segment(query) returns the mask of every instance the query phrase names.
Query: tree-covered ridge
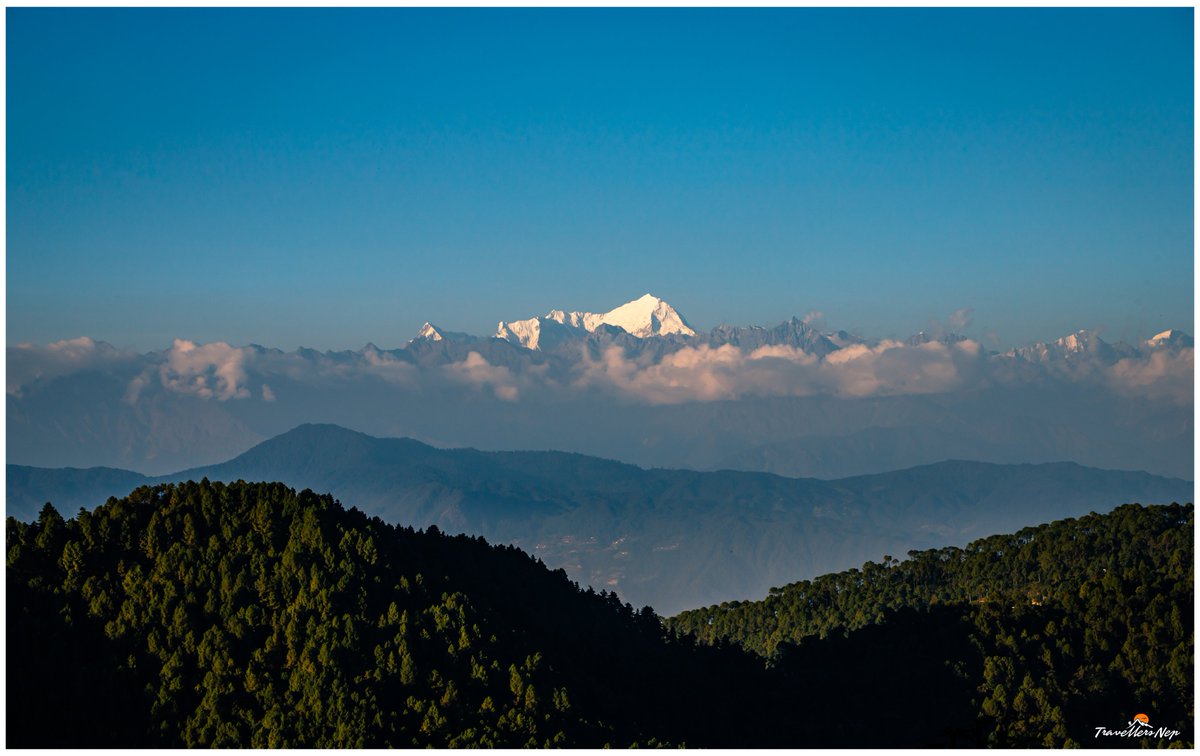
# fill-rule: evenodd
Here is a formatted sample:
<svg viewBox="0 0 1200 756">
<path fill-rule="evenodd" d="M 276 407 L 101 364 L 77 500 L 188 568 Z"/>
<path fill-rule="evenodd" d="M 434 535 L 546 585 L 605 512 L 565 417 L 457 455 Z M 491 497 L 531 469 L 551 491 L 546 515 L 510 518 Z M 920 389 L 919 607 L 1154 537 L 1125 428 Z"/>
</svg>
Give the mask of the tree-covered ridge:
<svg viewBox="0 0 1200 756">
<path fill-rule="evenodd" d="M 611 594 L 585 591 L 515 548 L 390 525 L 308 491 L 297 493 L 279 484 L 201 483 L 144 487 L 67 521 L 48 505 L 34 523 L 7 522 L 8 744 L 15 746 L 629 746 L 840 746 L 1123 745 L 1093 740 L 1093 727 L 1121 725 L 1139 710 L 1183 733 L 1173 744 L 1192 742 L 1192 506 L 1136 507 L 982 540 L 963 550 L 940 550 L 790 586 L 761 601 L 704 610 L 728 632 L 693 636 L 683 624 L 695 612 L 665 623 L 648 609 L 637 611 Z M 795 633 L 788 622 L 816 629 Z"/>
<path fill-rule="evenodd" d="M 49 504 L 32 525 L 8 519 L 9 744 L 115 746 L 525 746 L 654 743 L 656 735 L 680 736 L 681 710 L 716 692 L 697 672 L 718 657 L 730 657 L 751 675 L 759 674 L 749 656 L 702 649 L 670 639 L 652 611 L 636 612 L 613 595 L 579 591 L 561 571 L 551 572 L 514 547 L 491 547 L 480 540 L 390 526 L 307 491 L 298 494 L 280 484 L 223 484 L 203 482 L 140 489 L 66 522 Z M 656 701 L 654 680 L 687 680 L 693 693 Z"/>
<path fill-rule="evenodd" d="M 1182 580 L 1191 575 L 1191 506 L 1123 506 L 1106 515 L 1094 514 L 980 539 L 963 548 L 952 547 L 911 552 L 902 561 L 886 555 L 880 563 L 868 562 L 861 568 L 834 573 L 772 589 L 762 601 L 733 601 L 681 613 L 667 621 L 674 627 L 708 642 L 718 638 L 734 641 L 762 655 L 771 655 L 780 643 L 853 630 L 881 621 L 888 610 L 926 607 L 940 603 L 1053 605 L 1067 600 L 1100 578 L 1106 587 L 1152 575 L 1159 584 L 1163 579 Z"/>
<path fill-rule="evenodd" d="M 1108 721 L 1122 723 L 1115 711 L 1154 711 L 1154 719 L 1182 730 L 1185 743 L 1192 739 L 1194 676 L 1193 506 L 1125 506 L 1105 515 L 1094 514 L 979 540 L 966 547 L 910 552 L 908 560 L 892 560 L 773 589 L 764 601 L 729 603 L 683 613 L 667 622 L 705 643 L 734 642 L 763 655 L 785 670 L 823 669 L 835 648 L 847 659 L 869 644 L 866 638 L 899 634 L 897 618 L 913 611 L 959 624 L 946 642 L 968 641 L 970 653 L 947 651 L 945 659 L 970 685 L 978 711 L 977 736 L 987 745 L 1024 746 L 1100 745 L 1091 729 Z"/>
</svg>

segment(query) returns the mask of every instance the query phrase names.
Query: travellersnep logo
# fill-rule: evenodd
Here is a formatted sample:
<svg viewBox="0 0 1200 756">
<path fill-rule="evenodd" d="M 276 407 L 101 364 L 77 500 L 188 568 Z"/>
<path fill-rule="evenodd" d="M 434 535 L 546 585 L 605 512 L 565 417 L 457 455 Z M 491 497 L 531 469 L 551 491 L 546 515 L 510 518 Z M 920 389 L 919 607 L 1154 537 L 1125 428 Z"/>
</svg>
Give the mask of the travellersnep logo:
<svg viewBox="0 0 1200 756">
<path fill-rule="evenodd" d="M 1149 737 L 1170 740 L 1180 735 L 1180 731 L 1165 727 L 1156 728 L 1151 725 L 1149 716 L 1145 713 L 1136 713 L 1124 729 L 1111 729 L 1100 726 L 1096 727 L 1096 738 L 1104 737 L 1145 738 Z"/>
</svg>

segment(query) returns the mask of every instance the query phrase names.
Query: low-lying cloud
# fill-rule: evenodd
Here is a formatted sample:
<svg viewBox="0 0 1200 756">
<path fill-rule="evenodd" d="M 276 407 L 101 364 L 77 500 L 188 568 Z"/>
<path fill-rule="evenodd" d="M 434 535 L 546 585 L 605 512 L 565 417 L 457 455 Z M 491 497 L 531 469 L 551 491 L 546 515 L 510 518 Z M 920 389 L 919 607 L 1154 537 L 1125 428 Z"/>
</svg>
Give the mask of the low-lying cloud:
<svg viewBox="0 0 1200 756">
<path fill-rule="evenodd" d="M 586 360 L 576 386 L 611 389 L 652 404 L 729 400 L 752 397 L 829 395 L 845 398 L 907 394 L 936 393 L 956 390 L 967 379 L 979 374 L 982 351 L 975 341 L 961 341 L 951 346 L 934 342 L 911 347 L 897 341 L 886 341 L 874 346 L 855 344 L 829 354 L 823 359 L 790 345 L 766 346 L 747 352 L 731 345 L 688 347 L 667 355 L 657 362 L 643 364 L 627 356 L 619 347 L 609 347 L 599 360 Z"/>
<path fill-rule="evenodd" d="M 520 396 L 520 387 L 516 376 L 513 371 L 506 367 L 493 365 L 478 352 L 471 351 L 464 360 L 452 363 L 442 368 L 442 373 L 448 380 L 479 390 L 490 390 L 496 397 L 505 401 L 517 401 Z"/>
<path fill-rule="evenodd" d="M 246 368 L 248 349 L 233 347 L 223 342 L 216 342 L 200 345 L 188 340 L 176 339 L 172 347 L 165 352 L 165 361 L 159 368 L 158 373 L 162 386 L 168 390 L 183 394 L 193 394 L 205 399 L 214 398 L 221 401 L 250 398 Z"/>
<path fill-rule="evenodd" d="M 21 343 L 7 348 L 6 381 L 6 394 L 20 398 L 23 389 L 37 383 L 72 374 L 98 370 L 108 371 L 125 366 L 135 366 L 143 357 L 132 351 L 119 349 L 108 343 L 95 341 L 87 336 L 59 341 L 44 345 Z"/>
<path fill-rule="evenodd" d="M 390 353 L 381 351 L 373 347 L 363 350 L 362 355 L 366 363 L 365 372 L 397 386 L 413 388 L 418 388 L 421 382 L 418 367 L 412 363 L 398 359 Z M 347 372 L 352 372 L 352 368 L 348 370 L 337 370 L 344 378 Z"/>
<path fill-rule="evenodd" d="M 8 395 L 19 400 L 27 389 L 70 374 L 99 371 L 118 376 L 125 387 L 124 401 L 134 405 L 149 393 L 184 396 L 212 402 L 278 401 L 292 394 L 279 389 L 295 385 L 325 392 L 355 391 L 367 381 L 384 391 L 445 397 L 468 392 L 510 402 L 600 394 L 652 405 L 793 396 L 857 398 L 946 393 L 1001 384 L 1010 388 L 1054 384 L 1106 389 L 1121 396 L 1189 405 L 1193 398 L 1194 349 L 1158 349 L 1108 363 L 1088 358 L 1039 363 L 988 352 L 975 340 L 852 344 L 821 357 L 794 346 L 776 345 L 745 349 L 731 344 L 684 346 L 665 353 L 634 355 L 613 344 L 594 354 L 581 350 L 579 359 L 513 357 L 511 349 L 489 352 L 486 340 L 460 358 L 422 364 L 408 351 L 368 348 L 355 352 L 284 351 L 178 339 L 165 351 L 139 354 L 83 337 L 40 346 L 21 344 L 8 348 Z M 951 319 L 969 319 L 969 311 L 952 314 Z"/>
<path fill-rule="evenodd" d="M 1188 347 L 1175 352 L 1163 351 L 1153 352 L 1148 359 L 1125 358 L 1120 360 L 1107 371 L 1110 385 L 1117 391 L 1128 396 L 1143 396 L 1149 399 L 1162 399 L 1178 404 L 1191 404 L 1194 400 L 1194 348 Z"/>
</svg>

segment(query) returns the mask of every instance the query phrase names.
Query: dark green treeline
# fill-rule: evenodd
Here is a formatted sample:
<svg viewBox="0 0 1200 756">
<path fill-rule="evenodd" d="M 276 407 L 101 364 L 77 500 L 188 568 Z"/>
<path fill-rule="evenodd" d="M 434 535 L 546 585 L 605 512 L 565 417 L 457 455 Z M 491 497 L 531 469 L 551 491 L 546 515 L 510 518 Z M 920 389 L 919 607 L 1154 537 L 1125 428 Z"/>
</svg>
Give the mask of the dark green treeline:
<svg viewBox="0 0 1200 756">
<path fill-rule="evenodd" d="M 966 654 L 946 657 L 946 663 L 969 680 L 985 744 L 1011 746 L 1108 745 L 1095 737 L 1095 726 L 1122 726 L 1138 712 L 1150 712 L 1151 722 L 1180 729 L 1184 743 L 1192 739 L 1194 677 L 1193 507 L 1125 505 L 1106 515 L 1092 514 L 976 541 L 966 547 L 909 552 L 907 560 L 894 559 L 773 589 L 764 601 L 728 603 L 682 613 L 668 621 L 671 627 L 706 642 L 734 642 L 785 667 L 818 663 L 830 648 L 863 643 L 861 629 L 894 624 L 897 613 L 912 612 L 955 619 L 962 625 L 953 636 L 967 639 Z M 898 644 L 896 664 L 904 665 L 905 648 Z"/>
<path fill-rule="evenodd" d="M 1191 742 L 1192 554 L 1191 507 L 1132 507 L 1002 537 L 789 586 L 763 601 L 690 612 L 666 624 L 648 609 L 637 611 L 610 594 L 585 591 L 515 548 L 393 526 L 320 496 L 272 484 L 202 482 L 140 489 L 66 521 L 48 505 L 35 523 L 7 523 L 8 741 L 9 746 L 551 746 L 1060 745 L 1089 738 L 1092 725 L 1118 725 L 1134 708 L 1185 731 L 1176 742 Z"/>
<path fill-rule="evenodd" d="M 610 594 L 582 592 L 560 571 L 553 572 L 513 547 L 492 547 L 480 540 L 390 526 L 307 491 L 298 494 L 280 484 L 203 483 L 145 488 L 65 522 L 49 505 L 30 526 L 8 519 L 8 736 L 10 745 L 316 746 L 510 746 L 654 744 L 655 734 L 681 738 L 696 706 L 720 693 L 704 675 L 732 659 L 734 676 L 762 674 L 748 655 L 697 648 L 690 642 L 672 640 L 652 611 L 636 612 Z M 658 697 L 667 679 L 687 683 L 684 696 Z M 687 733 L 717 739 L 715 728 L 692 729 Z"/>
</svg>

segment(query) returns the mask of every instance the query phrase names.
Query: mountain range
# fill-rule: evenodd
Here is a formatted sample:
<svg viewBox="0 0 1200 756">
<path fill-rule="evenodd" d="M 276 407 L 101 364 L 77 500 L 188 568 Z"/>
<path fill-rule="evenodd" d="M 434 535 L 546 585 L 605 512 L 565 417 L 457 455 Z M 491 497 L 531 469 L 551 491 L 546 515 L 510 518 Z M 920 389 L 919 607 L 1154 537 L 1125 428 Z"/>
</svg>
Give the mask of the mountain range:
<svg viewBox="0 0 1200 756">
<path fill-rule="evenodd" d="M 648 470 L 608 460 L 560 452 L 483 452 L 472 449 L 438 449 L 410 439 L 376 438 L 331 425 L 305 425 L 261 444 L 227 462 L 153 478 L 107 468 L 51 470 L 8 465 L 7 513 L 30 520 L 47 500 L 66 513 L 89 508 L 140 485 L 187 480 L 269 480 L 328 493 L 388 522 L 484 536 L 489 541 L 516 545 L 584 584 L 617 592 L 626 600 L 664 612 L 765 594 L 773 585 L 852 567 L 880 554 L 903 554 L 912 549 L 961 544 L 979 536 L 1132 502 L 1191 501 L 1192 483 L 1140 473 L 1099 470 L 1073 464 L 1007 465 L 951 461 L 893 472 L 828 481 L 733 471 Z"/>
<path fill-rule="evenodd" d="M 551 310 L 545 316 L 500 323 L 491 338 L 447 331 L 427 322 L 405 348 L 420 351 L 420 342 L 441 342 L 478 347 L 492 340 L 502 340 L 533 351 L 554 351 L 583 342 L 594 345 L 612 342 L 637 350 L 677 349 L 701 345 L 719 347 L 726 344 L 751 350 L 767 346 L 792 346 L 820 357 L 852 345 L 877 346 L 882 340 L 870 339 L 843 331 L 821 331 L 797 316 L 774 327 L 718 325 L 706 333 L 697 332 L 671 304 L 649 293 L 605 313 Z M 1167 329 L 1134 345 L 1121 341 L 1109 345 L 1096 331 L 1083 329 L 1050 342 L 1039 342 L 1005 351 L 983 350 L 990 357 L 1040 363 L 1080 358 L 1083 354 L 1111 365 L 1122 358 L 1147 356 L 1157 350 L 1176 350 L 1195 346 L 1191 336 L 1177 329 Z M 955 344 L 968 338 L 948 331 L 932 334 L 922 331 L 904 340 L 909 347 L 930 343 Z M 434 352 L 447 357 L 451 352 Z"/>
<path fill-rule="evenodd" d="M 529 349 L 539 349 L 543 343 L 557 342 L 561 343 L 575 337 L 599 332 L 610 336 L 624 334 L 641 339 L 678 335 L 686 337 L 695 336 L 696 332 L 672 306 L 651 294 L 646 295 L 603 314 L 574 311 L 552 310 L 545 316 L 519 321 L 499 323 L 495 336 Z"/>
<path fill-rule="evenodd" d="M 541 317 L 501 322 L 494 336 L 479 337 L 426 324 L 403 347 L 320 352 L 178 340 L 168 349 L 140 354 L 85 337 L 49 344 L 7 347 L 7 462 L 48 467 L 115 467 L 156 475 L 228 459 L 301 423 L 331 423 L 379 436 L 406 436 L 441 447 L 468 446 L 492 450 L 553 449 L 610 458 L 646 467 L 728 468 L 830 478 L 879 472 L 954 458 L 1036 463 L 1068 460 L 1095 467 L 1144 470 L 1174 477 L 1192 477 L 1194 350 L 1190 336 L 1172 328 L 1135 344 L 1105 342 L 1094 330 L 998 353 L 961 334 L 937 331 L 904 339 L 872 339 L 795 318 L 773 327 L 723 325 L 698 331 L 671 304 L 649 294 L 605 313 L 553 310 Z"/>
</svg>

